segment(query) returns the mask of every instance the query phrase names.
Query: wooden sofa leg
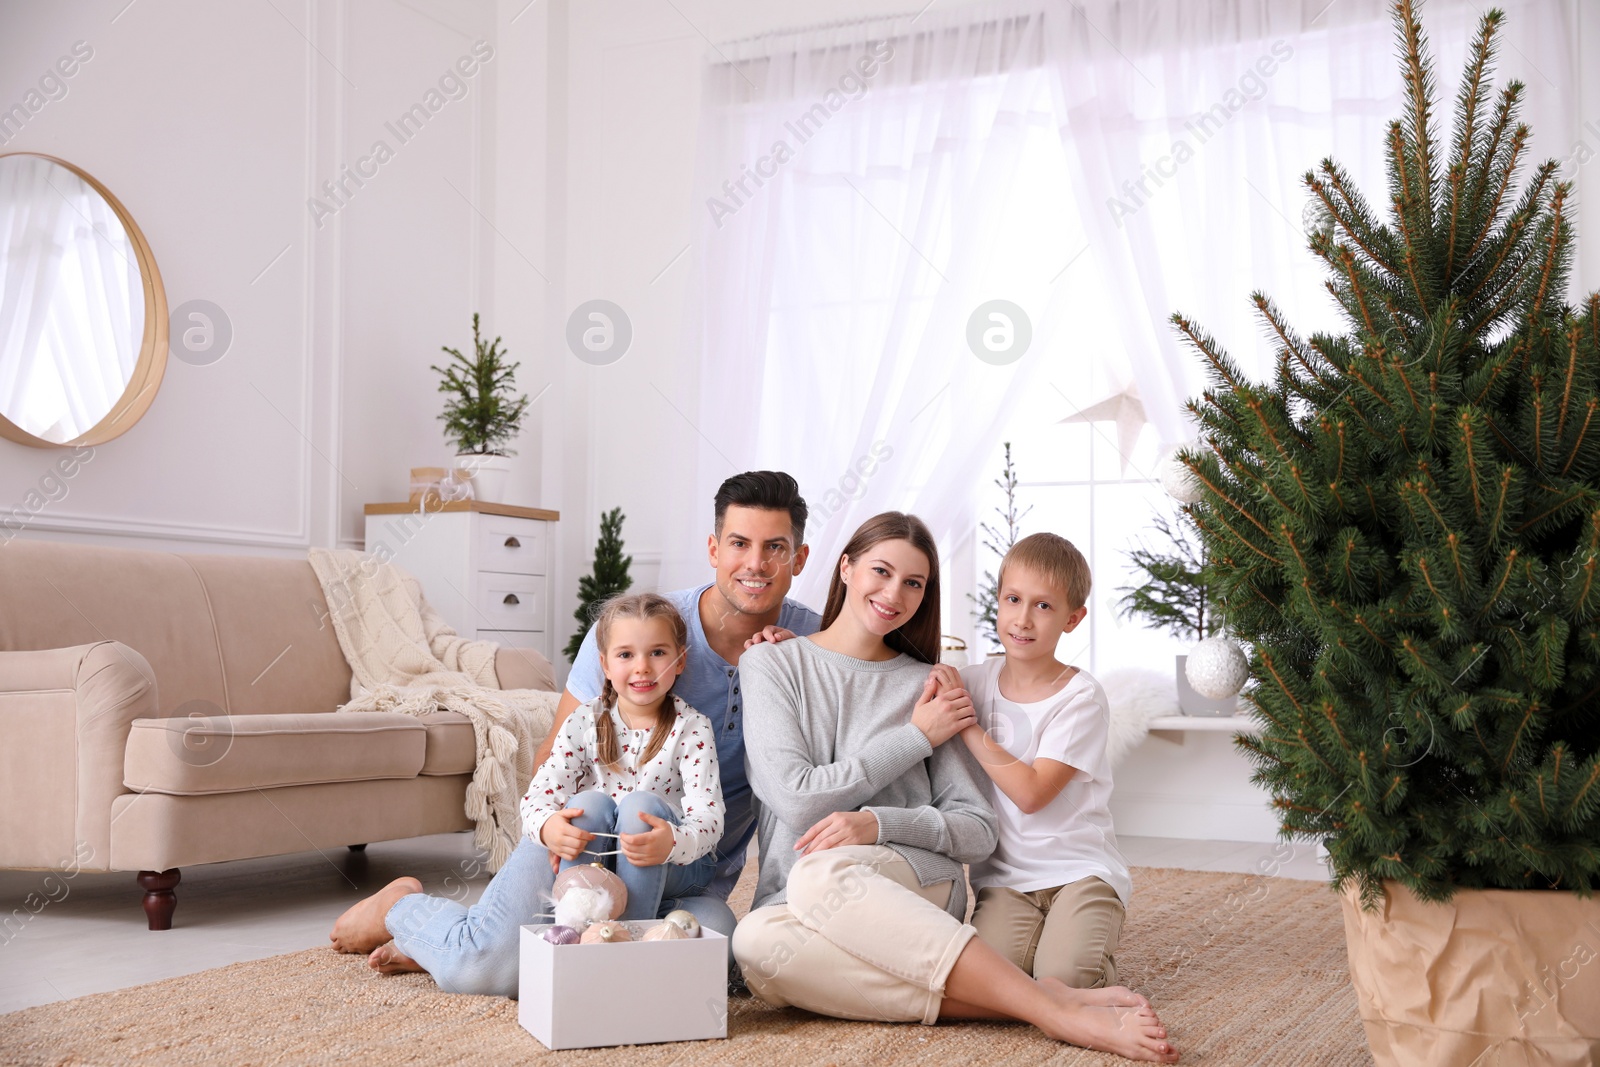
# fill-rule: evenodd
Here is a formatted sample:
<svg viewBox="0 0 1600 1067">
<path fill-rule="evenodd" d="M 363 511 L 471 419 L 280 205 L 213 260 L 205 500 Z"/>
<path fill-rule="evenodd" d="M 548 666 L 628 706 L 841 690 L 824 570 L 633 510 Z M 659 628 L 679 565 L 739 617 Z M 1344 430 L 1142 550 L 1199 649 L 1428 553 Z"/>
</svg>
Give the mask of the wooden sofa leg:
<svg viewBox="0 0 1600 1067">
<path fill-rule="evenodd" d="M 174 868 L 163 872 L 140 871 L 136 881 L 145 891 L 143 906 L 148 922 L 148 930 L 159 931 L 171 929 L 176 903 L 174 889 L 180 883 L 181 874 L 179 869 Z"/>
</svg>

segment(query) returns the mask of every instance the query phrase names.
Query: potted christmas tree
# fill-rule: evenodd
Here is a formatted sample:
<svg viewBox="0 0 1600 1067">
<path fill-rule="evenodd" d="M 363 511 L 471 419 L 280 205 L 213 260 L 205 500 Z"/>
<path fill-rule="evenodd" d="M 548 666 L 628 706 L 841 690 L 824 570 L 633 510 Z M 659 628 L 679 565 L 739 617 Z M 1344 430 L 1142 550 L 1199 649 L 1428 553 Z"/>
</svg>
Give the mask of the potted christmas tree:
<svg viewBox="0 0 1600 1067">
<path fill-rule="evenodd" d="M 474 357 L 469 359 L 457 349 L 442 346 L 442 350 L 453 358 L 446 366 L 430 366 L 443 377 L 437 389 L 451 396 L 439 418 L 445 422 L 446 437 L 457 445 L 456 465 L 470 474 L 476 499 L 501 502 L 509 466 L 508 457 L 516 453 L 507 446 L 521 430 L 521 421 L 530 403 L 528 396 L 515 396 L 514 375 L 519 363 L 507 363 L 498 335 L 491 343 L 485 343 L 480 334 L 478 313 L 472 317 Z"/>
<path fill-rule="evenodd" d="M 1447 145 L 1436 126 L 1432 65 L 1411 2 L 1396 4 L 1407 105 L 1387 133 L 1386 221 L 1331 159 L 1305 177 L 1318 218 L 1309 242 L 1344 313 L 1344 332 L 1299 337 L 1264 295 L 1253 296 L 1278 355 L 1271 382 L 1248 381 L 1218 345 L 1183 315 L 1172 320 L 1208 367 L 1210 386 L 1192 406 L 1202 439 L 1182 457 L 1204 488 L 1191 510 L 1205 544 L 1208 576 L 1228 605 L 1229 625 L 1252 645 L 1250 701 L 1263 732 L 1241 740 L 1290 837 L 1324 841 L 1344 905 L 1352 974 L 1372 1050 L 1381 1064 L 1590 1063 L 1600 1046 L 1600 843 L 1600 293 L 1565 302 L 1573 246 L 1571 188 L 1546 161 L 1522 179 L 1530 131 L 1516 120 L 1524 89 L 1514 81 L 1493 97 L 1488 79 L 1501 12 L 1486 13 L 1474 40 Z"/>
<path fill-rule="evenodd" d="M 1179 523 L 1158 514 L 1151 523 L 1166 546 L 1137 545 L 1126 554 L 1140 575 L 1141 585 L 1119 588 L 1118 613 L 1125 618 L 1138 618 L 1184 642 L 1196 643 L 1203 655 L 1209 653 L 1208 639 L 1224 641 L 1230 649 L 1234 647 L 1221 633 L 1221 615 L 1206 583 L 1202 555 Z M 1188 654 L 1176 654 L 1174 671 L 1180 712 L 1196 716 L 1224 716 L 1237 714 L 1237 687 L 1223 697 L 1209 697 L 1195 691 L 1188 678 Z"/>
</svg>

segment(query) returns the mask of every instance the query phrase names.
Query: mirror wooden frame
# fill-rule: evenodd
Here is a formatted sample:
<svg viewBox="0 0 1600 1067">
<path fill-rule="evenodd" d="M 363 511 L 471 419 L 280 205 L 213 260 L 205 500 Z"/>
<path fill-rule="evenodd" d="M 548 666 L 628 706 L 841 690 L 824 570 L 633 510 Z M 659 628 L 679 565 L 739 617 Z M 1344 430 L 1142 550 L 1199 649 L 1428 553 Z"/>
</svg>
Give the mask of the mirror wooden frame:
<svg viewBox="0 0 1600 1067">
<path fill-rule="evenodd" d="M 133 426 L 148 410 L 163 379 L 168 357 L 169 325 L 165 291 L 159 270 L 148 242 L 129 212 L 117 197 L 98 180 L 78 166 L 57 157 L 37 152 L 0 153 L 0 159 L 15 155 L 42 158 L 66 168 L 84 181 L 110 205 L 125 229 L 136 256 L 140 272 L 144 297 L 144 328 L 140 351 L 132 374 L 122 394 L 109 412 L 92 427 L 76 437 L 64 442 L 48 441 L 23 430 L 0 412 L 0 437 L 31 447 L 56 448 L 101 444 L 120 436 Z"/>
</svg>

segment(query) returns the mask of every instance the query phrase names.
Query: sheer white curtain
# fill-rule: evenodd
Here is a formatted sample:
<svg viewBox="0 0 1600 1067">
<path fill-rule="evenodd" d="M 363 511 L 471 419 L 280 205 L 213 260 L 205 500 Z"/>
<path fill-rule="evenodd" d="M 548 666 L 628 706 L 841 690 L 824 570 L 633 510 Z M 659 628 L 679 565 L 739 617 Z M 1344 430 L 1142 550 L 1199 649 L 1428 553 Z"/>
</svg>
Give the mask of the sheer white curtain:
<svg viewBox="0 0 1600 1067">
<path fill-rule="evenodd" d="M 1163 440 L 1174 443 L 1189 436 L 1181 406 L 1204 382 L 1199 365 L 1176 337 L 1166 318 L 1178 309 L 1204 323 L 1250 371 L 1266 374 L 1271 360 L 1247 294 L 1264 290 L 1302 331 L 1337 327 L 1336 308 L 1322 289 L 1323 265 L 1306 250 L 1303 174 L 1331 155 L 1349 170 L 1377 209 L 1384 209 L 1383 145 L 1388 121 L 1401 117 L 1404 105 L 1389 0 L 1208 0 L 1202 3 L 1087 0 L 1051 8 L 1049 52 L 1061 86 L 1062 138 L 1073 164 L 1072 191 L 1091 249 L 1085 258 L 1117 294 L 1111 328 Z M 1511 0 L 1500 38 L 1497 83 L 1519 78 L 1528 85 L 1523 117 L 1533 127 L 1532 156 L 1564 158 L 1579 135 L 1576 72 L 1566 45 L 1575 29 L 1572 0 Z M 1456 89 L 1483 6 L 1469 0 L 1429 0 L 1419 5 L 1438 78 L 1437 134 L 1448 145 Z"/>
<path fill-rule="evenodd" d="M 1381 200 L 1383 129 L 1402 107 L 1393 33 L 1385 0 L 1094 0 L 984 5 L 724 45 L 713 53 L 706 80 L 696 204 L 701 212 L 690 341 L 700 358 L 700 466 L 668 544 L 695 545 L 704 532 L 704 505 L 721 479 L 738 470 L 772 466 L 795 473 L 816 515 L 807 537 L 820 556 L 796 590 L 820 604 L 835 553 L 861 519 L 891 506 L 923 516 L 946 547 L 972 535 L 999 444 L 1025 423 L 1053 422 L 1132 387 L 1163 442 L 1187 438 L 1182 402 L 1198 390 L 1203 375 L 1165 320 L 1176 309 L 1202 320 L 1252 370 L 1268 363 L 1246 294 L 1263 288 L 1305 329 L 1335 324 L 1318 265 L 1306 250 L 1299 176 L 1332 154 Z M 1568 55 L 1572 0 L 1511 0 L 1498 73 L 1527 81 L 1535 155 L 1565 156 L 1577 134 L 1575 73 Z M 1440 134 L 1447 137 L 1454 89 L 1479 12 L 1468 0 L 1432 0 L 1423 7 L 1441 89 Z M 1020 360 L 1000 367 L 976 358 L 966 339 L 969 316 L 994 298 L 1018 304 L 1032 322 L 1032 344 Z M 663 582 L 684 585 L 704 574 L 702 557 L 668 556 Z"/>
<path fill-rule="evenodd" d="M 807 538 L 820 557 L 796 587 L 799 597 L 821 604 L 834 554 L 863 518 L 891 507 L 918 513 L 943 537 L 972 519 L 972 492 L 985 456 L 975 443 L 995 437 L 1020 395 L 1037 380 L 1055 323 L 1050 296 L 1050 268 L 1022 270 L 1003 253 L 1039 222 L 1008 211 L 1013 191 L 1041 150 L 1060 154 L 1041 12 L 986 6 L 982 12 L 865 24 L 727 46 L 707 77 L 698 203 L 702 205 L 694 343 L 701 354 L 700 427 L 706 437 L 681 543 L 704 531 L 703 504 L 723 477 L 742 469 L 779 468 L 796 475 L 814 512 Z M 1032 327 L 1030 354 L 1006 366 L 980 360 L 967 343 L 968 318 L 980 302 L 999 298 L 1026 308 Z M 704 571 L 699 560 L 681 576 L 686 582 Z"/>
<path fill-rule="evenodd" d="M 13 156 L 0 163 L 0 409 L 25 430 L 51 441 L 67 441 L 94 426 L 120 398 L 135 367 L 144 328 L 143 287 L 132 245 L 114 209 L 79 176 L 41 157 Z"/>
</svg>

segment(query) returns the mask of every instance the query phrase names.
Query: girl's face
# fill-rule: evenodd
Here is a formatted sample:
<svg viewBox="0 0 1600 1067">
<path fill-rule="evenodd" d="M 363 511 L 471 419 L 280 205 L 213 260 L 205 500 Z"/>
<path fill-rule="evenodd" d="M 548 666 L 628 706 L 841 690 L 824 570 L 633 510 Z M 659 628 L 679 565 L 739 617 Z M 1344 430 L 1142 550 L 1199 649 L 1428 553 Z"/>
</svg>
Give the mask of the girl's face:
<svg viewBox="0 0 1600 1067">
<path fill-rule="evenodd" d="M 609 629 L 607 646 L 601 656 L 604 673 L 618 694 L 618 699 L 640 709 L 658 705 L 683 669 L 685 650 L 676 643 L 670 622 L 663 618 L 640 619 L 621 618 L 614 621 Z"/>
<path fill-rule="evenodd" d="M 892 538 L 871 546 L 853 563 L 848 558 L 840 559 L 840 575 L 846 585 L 844 610 L 850 613 L 867 632 L 882 637 L 908 622 L 916 613 L 922 602 L 928 580 L 929 562 L 927 556 L 908 541 Z"/>
</svg>

